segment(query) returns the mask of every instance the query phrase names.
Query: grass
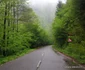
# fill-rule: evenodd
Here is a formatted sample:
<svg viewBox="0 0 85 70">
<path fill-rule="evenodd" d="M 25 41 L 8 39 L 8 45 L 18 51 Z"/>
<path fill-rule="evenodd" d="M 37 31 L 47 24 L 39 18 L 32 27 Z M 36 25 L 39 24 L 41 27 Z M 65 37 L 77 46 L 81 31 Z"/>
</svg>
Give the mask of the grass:
<svg viewBox="0 0 85 70">
<path fill-rule="evenodd" d="M 54 49 L 58 51 L 63 53 L 64 54 L 65 54 L 70 57 L 77 61 L 79 64 L 85 65 L 85 55 L 79 55 L 79 51 L 76 52 L 76 53 L 73 51 L 77 49 L 71 48 L 68 50 L 68 48 L 62 48 L 64 49 L 60 48 L 59 48 L 55 46 L 53 46 Z M 72 49 L 73 49 L 73 50 L 72 51 Z M 81 50 L 80 49 L 80 51 L 81 51 Z"/>
<path fill-rule="evenodd" d="M 22 56 L 24 56 L 24 55 L 29 53 L 35 50 L 36 49 L 26 49 L 22 51 L 17 53 L 14 55 L 8 56 L 6 57 L 0 56 L 0 65 L 4 64 L 5 63 L 13 60 Z"/>
</svg>

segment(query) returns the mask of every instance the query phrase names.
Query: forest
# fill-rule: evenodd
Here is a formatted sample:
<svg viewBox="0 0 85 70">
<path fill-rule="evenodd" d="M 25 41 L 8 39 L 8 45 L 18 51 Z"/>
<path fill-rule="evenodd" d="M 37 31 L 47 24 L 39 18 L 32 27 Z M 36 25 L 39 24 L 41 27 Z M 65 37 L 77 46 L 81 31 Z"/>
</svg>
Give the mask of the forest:
<svg viewBox="0 0 85 70">
<path fill-rule="evenodd" d="M 24 0 L 0 0 L 0 64 L 2 64 L 13 59 L 15 57 L 14 55 L 18 56 L 24 52 L 29 51 L 33 49 L 42 48 L 40 47 L 52 44 L 55 49 L 66 54 L 70 56 L 80 63 L 83 64 L 85 64 L 85 0 L 67 0 L 67 2 L 66 3 L 62 3 L 62 1 L 59 1 L 58 5 L 56 7 L 56 11 L 54 20 L 52 24 L 52 30 L 48 31 L 48 32 L 43 28 L 40 25 L 41 22 L 40 22 L 38 17 L 35 12 L 34 12 L 32 8 L 30 8 L 29 3 L 28 3 Z M 53 35 L 51 35 L 47 34 L 49 33 Z"/>
<path fill-rule="evenodd" d="M 55 48 L 60 51 L 70 56 L 75 59 L 77 59 L 75 60 L 82 64 L 85 64 L 85 0 L 67 0 L 67 3 L 65 4 L 60 1 L 57 6 L 56 12 L 56 16 L 52 25 L 53 27 L 54 44 L 54 48 Z"/>
<path fill-rule="evenodd" d="M 25 50 L 25 49 L 29 50 L 35 48 L 37 48 L 41 46 L 48 45 L 49 43 L 48 35 L 47 34 L 44 29 L 41 28 L 39 24 L 41 22 L 38 19 L 38 18 L 31 8 L 29 6 L 25 1 L 26 0 L 0 0 L 0 61 L 2 61 L 1 58 L 13 55 L 17 55 L 15 54 L 18 53 Z"/>
</svg>

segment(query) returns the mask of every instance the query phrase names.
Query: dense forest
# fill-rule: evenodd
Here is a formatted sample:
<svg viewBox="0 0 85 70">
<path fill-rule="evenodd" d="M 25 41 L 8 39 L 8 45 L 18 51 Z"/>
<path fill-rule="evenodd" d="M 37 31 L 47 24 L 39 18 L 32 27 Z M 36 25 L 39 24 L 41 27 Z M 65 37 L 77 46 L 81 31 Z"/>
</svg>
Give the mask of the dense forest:
<svg viewBox="0 0 85 70">
<path fill-rule="evenodd" d="M 33 11 L 29 6 L 28 3 L 25 2 L 25 0 L 0 0 L 0 57 L 3 57 L 16 54 L 16 53 L 24 50 L 25 49 L 31 50 L 29 49 L 33 48 L 37 48 L 37 47 L 49 44 L 48 36 L 46 32 L 40 27 L 39 23 L 40 23 L 37 17 Z"/>
<path fill-rule="evenodd" d="M 54 45 L 54 47 L 58 50 L 67 54 L 68 55 L 69 55 L 74 58 L 78 61 L 83 64 L 85 64 L 85 0 L 67 0 L 67 2 L 68 3 L 64 4 L 60 1 L 57 6 L 56 15 L 55 19 L 53 23 L 53 28 L 54 42 L 55 47 Z"/>
<path fill-rule="evenodd" d="M 35 13 L 36 12 L 33 12 L 32 8 L 29 7 L 29 3 L 28 3 L 24 0 L 0 0 L 0 64 L 2 60 L 2 59 L 6 58 L 6 57 L 16 55 L 18 53 L 23 51 L 27 49 L 28 50 L 35 48 L 40 48 L 38 47 L 43 46 L 51 44 L 53 41 L 54 45 L 54 48 L 70 56 L 78 61 L 82 64 L 85 64 L 85 31 L 84 33 L 85 27 L 85 0 L 67 0 L 67 2 L 66 3 L 62 3 L 60 0 L 56 8 L 55 18 L 53 23 L 52 25 L 52 29 L 53 35 L 49 35 L 48 34 L 48 33 L 52 34 L 51 31 L 51 30 L 47 32 L 42 28 L 41 28 L 39 19 Z M 8 59 L 9 61 L 9 58 L 7 58 Z M 50 38 L 48 37 L 50 36 Z M 6 62 L 5 60 L 4 62 Z"/>
</svg>

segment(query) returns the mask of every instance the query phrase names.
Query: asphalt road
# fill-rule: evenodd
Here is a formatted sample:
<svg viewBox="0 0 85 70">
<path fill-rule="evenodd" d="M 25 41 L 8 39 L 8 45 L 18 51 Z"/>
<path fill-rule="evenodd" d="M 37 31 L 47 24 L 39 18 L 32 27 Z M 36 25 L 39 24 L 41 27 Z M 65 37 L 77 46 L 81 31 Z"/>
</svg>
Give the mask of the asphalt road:
<svg viewBox="0 0 85 70">
<path fill-rule="evenodd" d="M 0 70 L 84 70 L 78 66 L 75 64 L 74 64 L 68 59 L 60 54 L 56 53 L 53 51 L 51 46 L 46 46 L 46 47 L 39 49 L 31 53 L 17 59 L 6 63 L 4 65 L 0 66 Z"/>
</svg>

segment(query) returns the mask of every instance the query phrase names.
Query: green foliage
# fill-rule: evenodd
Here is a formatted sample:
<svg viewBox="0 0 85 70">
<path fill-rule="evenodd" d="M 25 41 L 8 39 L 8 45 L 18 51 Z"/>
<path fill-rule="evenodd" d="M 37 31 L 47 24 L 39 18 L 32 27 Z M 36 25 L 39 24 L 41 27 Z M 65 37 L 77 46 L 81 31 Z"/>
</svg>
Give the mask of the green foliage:
<svg viewBox="0 0 85 70">
<path fill-rule="evenodd" d="M 59 6 L 58 9 L 59 10 L 55 13 L 57 14 L 53 24 L 53 31 L 55 43 L 58 47 L 63 47 L 65 44 L 67 40 L 68 35 L 67 37 L 67 31 L 64 26 L 65 26 L 65 23 L 63 22 L 65 22 L 63 17 L 64 17 L 65 12 L 64 11 L 66 10 L 62 11 L 63 7 L 63 5 L 60 1 L 58 5 Z M 60 4 L 62 5 L 59 5 Z M 60 6 L 61 6 L 61 7 L 60 8 Z"/>
<path fill-rule="evenodd" d="M 70 45 L 66 48 L 65 49 L 69 55 L 75 58 L 76 59 L 78 59 L 76 60 L 83 64 L 84 62 L 85 64 L 85 59 L 84 61 L 85 57 L 85 52 L 84 54 L 85 50 L 85 46 L 84 48 L 82 44 L 73 43 L 75 44 L 68 44 Z M 85 43 L 84 42 L 84 44 L 85 44 Z"/>
<path fill-rule="evenodd" d="M 55 42 L 56 42 L 58 47 L 63 47 L 66 42 L 67 38 L 67 35 L 64 28 L 57 27 L 57 28 L 54 34 L 56 35 L 54 35 L 55 37 Z"/>
<path fill-rule="evenodd" d="M 39 23 L 40 23 L 37 17 L 31 8 L 30 8 L 25 5 L 25 1 L 23 0 L 3 0 L 3 1 L 1 0 L 0 7 L 0 17 L 1 15 L 0 20 L 0 56 L 7 56 L 15 54 L 22 51 L 26 49 L 30 50 L 30 48 L 36 48 L 40 46 L 47 45 L 49 44 L 48 36 L 45 31 L 41 28 L 40 29 Z"/>
<path fill-rule="evenodd" d="M 60 48 L 60 52 L 61 51 L 73 57 L 79 61 L 81 63 L 85 63 L 85 52 L 84 54 L 85 50 L 85 30 L 84 32 L 85 28 L 85 19 L 84 21 L 85 17 L 85 6 L 84 8 L 85 4 L 85 1 L 83 0 L 67 0 L 67 3 L 66 4 L 62 4 L 60 1 L 58 5 L 59 6 L 56 12 L 56 16 L 53 24 L 53 29 L 54 39 L 56 47 Z M 69 38 L 73 41 L 69 43 L 68 41 Z M 61 45 L 62 47 L 59 46 Z M 64 47 L 65 46 L 67 47 Z"/>
</svg>

